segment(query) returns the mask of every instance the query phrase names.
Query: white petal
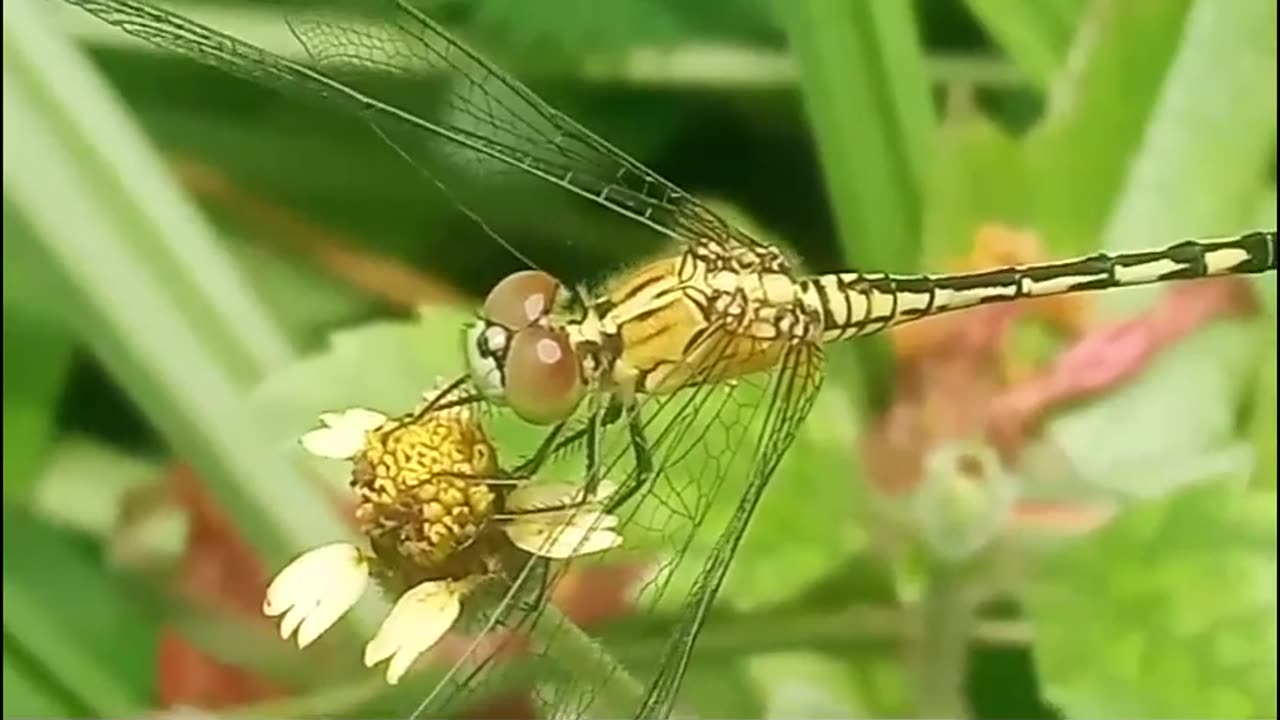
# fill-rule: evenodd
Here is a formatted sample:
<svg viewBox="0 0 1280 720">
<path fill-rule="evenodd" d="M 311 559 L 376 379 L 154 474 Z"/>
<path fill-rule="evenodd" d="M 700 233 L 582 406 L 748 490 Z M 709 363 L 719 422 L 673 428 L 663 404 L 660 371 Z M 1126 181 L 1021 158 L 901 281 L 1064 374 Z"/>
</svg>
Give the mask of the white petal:
<svg viewBox="0 0 1280 720">
<path fill-rule="evenodd" d="M 575 485 L 567 482 L 543 482 L 522 485 L 509 493 L 505 501 L 505 506 L 507 510 L 515 512 L 526 512 L 545 508 L 562 506 L 570 500 L 578 489 Z"/>
<path fill-rule="evenodd" d="M 364 408 L 355 407 L 338 414 L 340 418 L 339 424 L 352 426 L 364 431 L 375 429 L 387 421 L 387 416 L 377 411 Z"/>
<path fill-rule="evenodd" d="M 279 628 L 281 639 L 287 639 L 293 634 L 304 619 L 314 608 L 314 603 L 307 605 L 295 605 L 289 608 L 280 622 L 280 628 Z"/>
<path fill-rule="evenodd" d="M 281 638 L 289 638 L 296 630 L 299 648 L 309 645 L 350 609 L 364 592 L 368 579 L 367 565 L 359 549 L 352 544 L 339 542 L 316 548 L 298 557 L 278 574 L 267 589 L 263 604 L 263 613 L 269 616 L 283 615 L 280 624 Z"/>
<path fill-rule="evenodd" d="M 617 517 L 598 511 L 568 511 L 530 516 L 515 520 L 506 527 L 507 534 L 514 544 L 527 552 L 549 558 L 561 559 L 590 554 L 613 548 L 621 543 L 622 538 L 614 529 L 618 523 Z"/>
<path fill-rule="evenodd" d="M 561 507 L 584 503 L 582 485 L 566 482 L 542 482 L 522 485 L 511 492 L 506 498 L 506 508 L 512 511 L 535 511 L 540 509 Z M 601 480 L 590 498 L 591 502 L 597 503 L 612 495 L 617 489 L 616 483 L 606 480 Z"/>
<path fill-rule="evenodd" d="M 323 427 L 309 431 L 301 437 L 301 443 L 307 451 L 317 456 L 334 459 L 348 459 L 356 455 L 364 446 L 366 433 L 386 423 L 386 416 L 375 411 L 362 408 L 353 408 L 340 413 L 324 413 L 319 417 Z"/>
<path fill-rule="evenodd" d="M 450 581 L 428 581 L 411 588 L 397 601 L 372 640 L 366 646 L 364 656 L 365 665 L 370 667 L 390 657 L 385 678 L 389 684 L 396 684 L 418 657 L 434 645 L 453 625 L 461 611 L 461 594 Z"/>
<path fill-rule="evenodd" d="M 618 488 L 616 483 L 606 479 L 602 479 L 598 484 L 590 499 L 592 502 L 601 503 L 608 499 L 616 492 Z"/>
</svg>

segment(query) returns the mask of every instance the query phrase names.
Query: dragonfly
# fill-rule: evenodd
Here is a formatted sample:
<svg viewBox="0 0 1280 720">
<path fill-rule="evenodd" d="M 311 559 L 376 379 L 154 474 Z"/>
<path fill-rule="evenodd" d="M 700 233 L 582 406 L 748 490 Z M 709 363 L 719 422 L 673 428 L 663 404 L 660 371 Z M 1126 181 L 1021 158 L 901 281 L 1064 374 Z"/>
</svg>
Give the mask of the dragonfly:
<svg viewBox="0 0 1280 720">
<path fill-rule="evenodd" d="M 824 346 L 945 313 L 991 303 L 1218 276 L 1273 272 L 1277 267 L 1275 230 L 1175 242 L 1162 248 L 960 274 L 909 275 L 862 271 L 804 274 L 778 246 L 761 240 L 574 121 L 404 0 L 386 0 L 377 26 L 357 26 L 317 17 L 288 20 L 291 33 L 305 50 L 306 60 L 288 58 L 140 0 L 65 0 L 134 36 L 234 74 L 355 113 L 443 192 L 449 191 L 429 169 L 435 142 L 485 164 L 544 181 L 655 233 L 668 248 L 650 260 L 598 283 L 577 287 L 532 264 L 495 284 L 464 336 L 468 375 L 480 399 L 548 431 L 517 474 L 530 475 L 564 454 L 583 455 L 585 486 L 616 485 L 607 510 L 618 517 L 623 536 L 635 527 L 668 540 L 670 547 L 634 611 L 677 605 L 660 658 L 644 681 L 635 717 L 666 717 L 672 712 L 695 647 L 759 501 L 809 413 L 824 379 Z M 386 91 L 378 76 L 417 78 L 426 70 L 443 74 L 456 85 L 442 113 L 432 117 Z M 588 681 L 562 677 L 552 708 L 585 711 Z"/>
</svg>

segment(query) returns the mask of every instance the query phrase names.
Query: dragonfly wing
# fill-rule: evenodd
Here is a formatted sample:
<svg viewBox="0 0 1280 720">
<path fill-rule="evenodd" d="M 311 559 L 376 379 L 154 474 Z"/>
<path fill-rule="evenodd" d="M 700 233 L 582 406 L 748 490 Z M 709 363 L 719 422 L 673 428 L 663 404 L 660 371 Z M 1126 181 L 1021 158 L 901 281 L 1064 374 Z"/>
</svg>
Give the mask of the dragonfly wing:
<svg viewBox="0 0 1280 720">
<path fill-rule="evenodd" d="M 399 77 L 421 85 L 424 78 L 445 79 L 451 86 L 442 111 L 421 122 L 433 133 L 452 142 L 456 153 L 488 166 L 502 166 L 533 175 L 622 214 L 684 244 L 757 243 L 697 200 L 551 106 L 532 90 L 451 35 L 448 31 L 404 0 L 388 0 L 382 24 L 361 27 L 311 16 L 290 20 L 292 31 L 320 69 L 342 79 L 346 86 L 424 119 L 429 114 L 385 99 L 388 79 Z M 413 155 L 413 147 L 401 145 L 402 153 Z"/>
<path fill-rule="evenodd" d="M 357 26 L 306 15 L 289 20 L 290 29 L 312 59 L 310 63 L 298 62 L 143 0 L 66 0 L 112 25 L 145 41 L 238 76 L 294 94 L 326 101 L 370 121 L 397 152 L 423 170 L 455 203 L 462 204 L 435 176 L 426 140 L 435 137 L 472 162 L 502 167 L 544 180 L 639 223 L 680 244 L 727 251 L 764 246 L 700 202 L 549 105 L 526 86 L 462 43 L 431 19 L 403 0 L 380 0 L 378 6 L 385 9 L 374 25 Z M 432 96 L 426 79 L 433 76 L 453 84 L 443 117 L 433 118 L 426 101 Z"/>
<path fill-rule="evenodd" d="M 698 634 L 710 611 L 755 509 L 778 465 L 810 411 L 821 385 L 823 376 L 823 354 L 820 346 L 798 344 L 785 354 L 777 369 L 760 379 L 764 391 L 753 411 L 759 422 L 749 421 L 737 441 L 726 444 L 725 448 L 733 453 L 749 451 L 751 460 L 745 472 L 745 486 L 738 486 L 733 511 L 723 523 L 684 603 L 657 672 L 650 681 L 646 696 L 637 716 L 648 718 L 666 717 L 671 713 Z M 733 472 L 738 469 L 731 462 L 721 468 L 721 472 Z M 706 522 L 705 512 L 695 522 Z M 714 485 L 724 484 L 720 478 Z"/>
<path fill-rule="evenodd" d="M 494 658 L 491 646 L 477 642 L 466 665 L 470 674 L 433 694 L 427 713 L 492 698 L 494 688 L 520 686 L 547 717 L 613 716 L 666 717 L 673 707 L 696 642 L 761 495 L 811 407 L 822 380 L 822 349 L 805 343 L 788 350 L 774 370 L 740 378 L 737 382 L 694 385 L 669 395 L 645 398 L 635 411 L 647 456 L 639 460 L 626 419 L 608 425 L 602 448 L 602 476 L 625 501 L 607 508 L 615 519 L 608 527 L 623 536 L 624 548 L 593 558 L 577 558 L 556 564 L 544 575 L 528 572 L 522 590 L 509 592 L 493 613 L 498 628 L 530 639 L 522 657 L 534 667 Z M 584 630 L 568 622 L 562 612 L 547 610 L 547 597 L 571 604 L 574 591 L 599 603 L 601 594 L 616 599 L 620 577 L 638 578 L 603 630 L 590 626 L 591 642 L 581 644 Z M 583 472 L 581 455 L 559 459 L 553 471 Z M 612 658 L 636 656 L 636 641 L 644 644 L 647 661 L 623 667 Z M 582 663 L 587 651 L 595 673 L 583 674 Z M 590 567 L 604 583 L 593 585 Z M 709 343 L 727 335 L 711 332 Z M 655 646 L 653 637 L 670 638 Z"/>
</svg>

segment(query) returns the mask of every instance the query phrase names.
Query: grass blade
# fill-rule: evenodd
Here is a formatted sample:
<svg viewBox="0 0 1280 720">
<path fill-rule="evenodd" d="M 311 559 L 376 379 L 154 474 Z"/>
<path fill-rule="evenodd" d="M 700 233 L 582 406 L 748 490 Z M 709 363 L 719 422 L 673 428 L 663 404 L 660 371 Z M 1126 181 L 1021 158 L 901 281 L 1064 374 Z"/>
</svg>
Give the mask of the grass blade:
<svg viewBox="0 0 1280 720">
<path fill-rule="evenodd" d="M 267 371 L 288 361 L 293 352 L 271 317 L 251 291 L 228 253 L 219 245 L 197 209 L 188 203 L 161 160 L 146 148 L 146 140 L 120 102 L 86 67 L 74 64 L 46 66 L 49 80 L 45 90 L 65 108 L 58 118 L 65 131 L 61 136 L 82 163 L 113 170 L 98 176 L 97 193 L 117 207 L 124 240 L 137 246 L 137 256 L 152 266 L 152 272 L 165 277 L 173 301 L 212 342 L 211 347 L 243 383 L 253 382 Z M 29 43 L 48 62 L 57 53 L 47 43 Z"/>
<path fill-rule="evenodd" d="M 981 20 L 984 26 L 1023 75 L 1035 86 L 1042 89 L 1047 87 L 1066 58 L 1084 0 L 1045 0 L 1021 3 L 998 0 L 966 0 L 970 11 Z"/>
<path fill-rule="evenodd" d="M 177 453 L 193 462 L 225 508 L 238 520 L 247 538 L 273 567 L 301 548 L 348 533 L 329 500 L 268 445 L 241 403 L 243 376 L 225 363 L 228 334 L 183 312 L 196 298 L 192 288 L 147 260 L 143 248 L 157 248 L 170 242 L 157 237 L 142 241 L 134 233 L 176 233 L 175 243 L 192 227 L 165 228 L 136 221 L 147 214 L 138 204 L 181 199 L 172 189 L 159 196 L 136 196 L 122 191 L 114 179 L 127 173 L 114 163 L 115 154 L 91 149 L 120 140 L 109 128 L 119 129 L 124 120 L 88 124 L 74 118 L 84 110 L 85 94 L 96 94 L 89 69 L 29 2 L 19 0 L 4 4 L 4 53 L 5 193 L 31 226 L 38 246 L 69 288 L 86 330 L 83 339 Z M 203 319 L 234 316 L 236 307 L 213 307 L 226 298 L 218 296 L 198 298 L 210 306 L 197 314 Z M 236 351 L 243 359 L 260 356 L 242 347 Z M 112 114 L 116 108 L 101 104 L 95 113 Z M 135 170 L 148 161 L 132 161 Z M 139 143 L 132 149 L 146 153 Z"/>
<path fill-rule="evenodd" d="M 817 142 L 846 262 L 853 266 L 888 271 L 910 271 L 919 263 L 921 197 L 934 118 L 922 48 L 910 4 L 849 2 L 842 0 L 809 0 L 779 4 L 799 66 L 804 100 Z"/>
</svg>

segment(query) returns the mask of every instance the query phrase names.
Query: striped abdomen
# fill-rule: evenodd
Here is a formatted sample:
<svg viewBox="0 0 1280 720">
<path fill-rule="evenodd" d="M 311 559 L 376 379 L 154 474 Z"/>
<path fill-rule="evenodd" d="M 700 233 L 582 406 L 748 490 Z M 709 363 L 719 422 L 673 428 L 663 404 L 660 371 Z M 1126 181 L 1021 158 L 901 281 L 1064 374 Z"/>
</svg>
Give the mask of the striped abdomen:
<svg viewBox="0 0 1280 720">
<path fill-rule="evenodd" d="M 1276 231 L 1263 231 L 1230 238 L 1184 241 L 1160 250 L 1117 254 L 1101 253 L 1079 259 L 953 275 L 926 276 L 850 273 L 835 273 L 808 278 L 802 282 L 802 298 L 822 313 L 825 342 L 877 332 L 894 325 L 947 311 L 994 302 L 1221 275 L 1260 273 L 1277 269 Z"/>
</svg>

